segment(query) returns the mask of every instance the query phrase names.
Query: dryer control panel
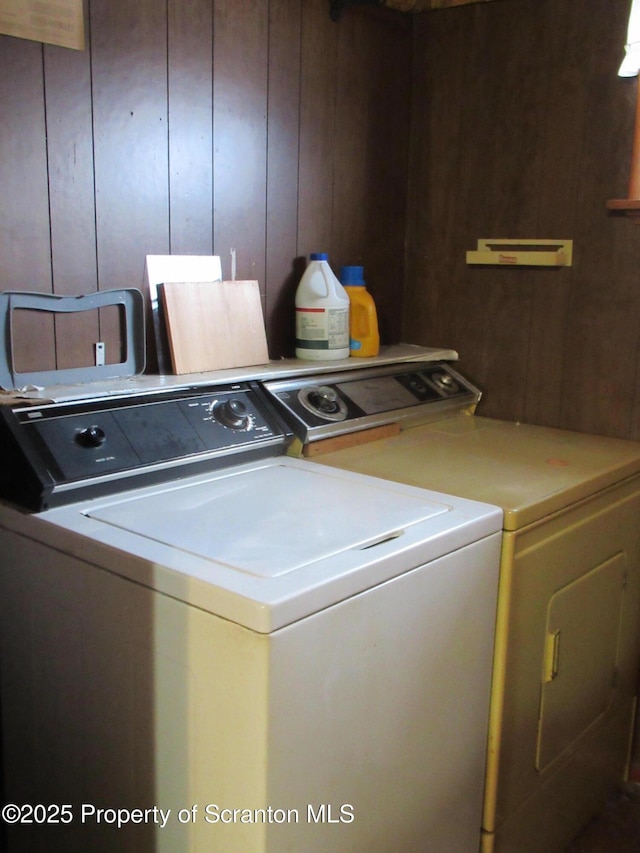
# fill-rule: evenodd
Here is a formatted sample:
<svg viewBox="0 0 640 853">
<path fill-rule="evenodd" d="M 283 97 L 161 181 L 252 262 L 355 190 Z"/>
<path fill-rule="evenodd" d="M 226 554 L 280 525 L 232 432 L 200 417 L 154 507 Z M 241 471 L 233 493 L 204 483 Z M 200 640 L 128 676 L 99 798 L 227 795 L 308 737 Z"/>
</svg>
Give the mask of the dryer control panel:
<svg viewBox="0 0 640 853">
<path fill-rule="evenodd" d="M 254 381 L 217 387 L 213 389 L 183 390 L 139 397 L 112 398 L 37 406 L 0 407 L 2 461 L 0 476 L 0 496 L 31 509 L 42 509 L 76 499 L 81 494 L 85 497 L 112 492 L 130 486 L 132 480 L 141 485 L 227 465 L 283 453 L 291 432 L 282 422 L 262 389 Z"/>
<path fill-rule="evenodd" d="M 424 422 L 441 418 L 449 412 L 476 405 L 481 396 L 480 391 L 445 362 L 396 364 L 377 368 L 354 369 L 340 373 L 323 373 L 313 376 L 264 382 L 266 389 L 283 409 L 284 414 L 297 436 L 306 443 L 316 440 L 398 421 Z"/>
</svg>

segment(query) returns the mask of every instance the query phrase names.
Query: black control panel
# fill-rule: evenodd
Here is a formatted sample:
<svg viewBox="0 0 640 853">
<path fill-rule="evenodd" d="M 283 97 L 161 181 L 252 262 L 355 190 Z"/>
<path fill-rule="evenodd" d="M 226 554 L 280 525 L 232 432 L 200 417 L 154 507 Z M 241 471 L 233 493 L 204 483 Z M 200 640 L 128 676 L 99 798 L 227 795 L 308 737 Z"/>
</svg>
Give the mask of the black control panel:
<svg viewBox="0 0 640 853">
<path fill-rule="evenodd" d="M 0 496 L 32 509 L 41 509 L 87 496 L 109 493 L 134 484 L 146 484 L 284 452 L 291 434 L 258 384 L 249 381 L 207 390 L 180 391 L 139 397 L 23 407 L 0 407 L 0 456 L 3 470 L 0 476 Z"/>
</svg>

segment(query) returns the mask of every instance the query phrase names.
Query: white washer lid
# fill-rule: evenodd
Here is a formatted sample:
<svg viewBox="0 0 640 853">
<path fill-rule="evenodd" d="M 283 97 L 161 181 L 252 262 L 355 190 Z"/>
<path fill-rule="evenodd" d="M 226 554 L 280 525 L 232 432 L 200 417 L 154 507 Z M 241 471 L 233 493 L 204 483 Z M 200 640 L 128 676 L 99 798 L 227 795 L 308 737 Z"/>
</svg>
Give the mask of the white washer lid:
<svg viewBox="0 0 640 853">
<path fill-rule="evenodd" d="M 269 633 L 447 555 L 500 531 L 503 517 L 499 508 L 289 457 L 280 457 L 164 484 L 130 490 L 111 497 L 70 504 L 20 519 L 25 534 L 49 543 L 53 547 L 96 566 L 261 633 Z M 475 558 L 469 554 L 470 569 Z"/>
<path fill-rule="evenodd" d="M 90 510 L 87 516 L 117 528 L 258 577 L 277 577 L 350 549 L 361 549 L 397 534 L 408 527 L 449 511 L 450 507 L 427 499 L 426 495 L 400 492 L 384 481 L 364 480 L 351 481 L 320 468 L 292 468 L 281 465 L 237 472 L 212 482 L 195 483 L 184 487 L 174 484 L 165 490 Z"/>
</svg>

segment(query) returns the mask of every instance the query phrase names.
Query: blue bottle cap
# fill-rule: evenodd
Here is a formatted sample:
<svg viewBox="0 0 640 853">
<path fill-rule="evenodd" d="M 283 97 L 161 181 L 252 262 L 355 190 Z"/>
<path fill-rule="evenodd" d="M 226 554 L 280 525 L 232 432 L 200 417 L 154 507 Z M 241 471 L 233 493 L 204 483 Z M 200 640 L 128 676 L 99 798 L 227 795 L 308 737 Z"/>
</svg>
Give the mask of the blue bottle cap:
<svg viewBox="0 0 640 853">
<path fill-rule="evenodd" d="M 363 266 L 342 266 L 340 274 L 340 283 L 347 286 L 365 286 L 365 282 L 363 276 Z"/>
<path fill-rule="evenodd" d="M 313 261 L 315 260 L 320 261 L 327 261 L 328 259 L 328 254 L 319 252 L 320 253 L 311 253 L 310 256 L 310 260 Z"/>
</svg>

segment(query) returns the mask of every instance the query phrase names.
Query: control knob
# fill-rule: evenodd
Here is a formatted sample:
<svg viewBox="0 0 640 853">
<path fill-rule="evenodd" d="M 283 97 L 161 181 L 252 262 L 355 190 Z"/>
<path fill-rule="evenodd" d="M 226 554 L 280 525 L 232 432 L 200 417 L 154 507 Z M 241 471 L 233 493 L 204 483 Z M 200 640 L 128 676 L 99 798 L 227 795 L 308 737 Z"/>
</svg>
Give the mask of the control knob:
<svg viewBox="0 0 640 853">
<path fill-rule="evenodd" d="M 326 385 L 302 387 L 298 393 L 298 398 L 303 407 L 313 415 L 329 421 L 341 421 L 346 419 L 348 412 L 347 406 L 335 388 Z"/>
<path fill-rule="evenodd" d="M 454 393 L 458 391 L 459 387 L 457 383 L 451 375 L 445 372 L 437 372 L 432 375 L 432 378 L 436 385 L 443 391 L 449 393 Z"/>
<path fill-rule="evenodd" d="M 339 409 L 339 398 L 336 390 L 329 386 L 319 386 L 309 392 L 309 400 L 317 407 L 320 412 L 335 414 Z"/>
<path fill-rule="evenodd" d="M 98 448 L 106 441 L 106 435 L 103 429 L 96 425 L 92 425 L 79 431 L 76 436 L 76 442 L 86 448 Z"/>
<path fill-rule="evenodd" d="M 224 426 L 233 429 L 246 429 L 250 423 L 250 416 L 247 410 L 245 403 L 237 399 L 231 399 L 222 403 L 215 405 L 213 413 L 217 421 Z"/>
</svg>

